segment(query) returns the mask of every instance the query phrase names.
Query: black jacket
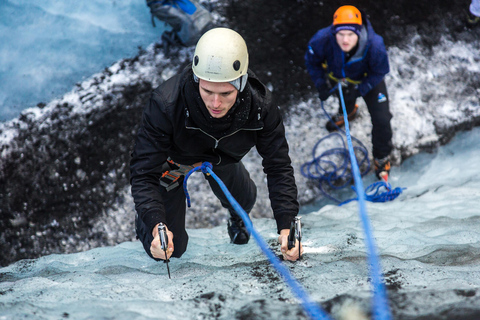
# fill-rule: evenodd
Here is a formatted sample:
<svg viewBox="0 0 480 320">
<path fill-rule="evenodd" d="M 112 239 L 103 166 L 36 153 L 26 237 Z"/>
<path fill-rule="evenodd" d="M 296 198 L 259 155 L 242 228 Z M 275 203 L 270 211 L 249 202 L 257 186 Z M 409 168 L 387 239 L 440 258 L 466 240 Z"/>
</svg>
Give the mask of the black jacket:
<svg viewBox="0 0 480 320">
<path fill-rule="evenodd" d="M 143 119 L 136 141 L 130 165 L 132 192 L 138 214 L 148 227 L 152 229 L 159 222 L 166 222 L 164 205 L 159 192 L 159 181 L 163 165 L 168 157 L 178 163 L 187 165 L 206 161 L 211 162 L 215 173 L 215 167 L 238 162 L 255 146 L 262 159 L 262 164 L 267 177 L 270 200 L 278 230 L 290 228 L 290 223 L 298 213 L 297 190 L 281 115 L 278 109 L 272 105 L 271 92 L 249 71 L 248 83 L 245 89 L 251 92 L 251 107 L 247 122 L 238 130 L 217 139 L 195 126 L 186 107 L 182 96 L 186 82 L 193 77 L 192 69 L 188 68 L 181 73 L 161 84 L 153 93 L 149 103 L 144 110 Z"/>
</svg>

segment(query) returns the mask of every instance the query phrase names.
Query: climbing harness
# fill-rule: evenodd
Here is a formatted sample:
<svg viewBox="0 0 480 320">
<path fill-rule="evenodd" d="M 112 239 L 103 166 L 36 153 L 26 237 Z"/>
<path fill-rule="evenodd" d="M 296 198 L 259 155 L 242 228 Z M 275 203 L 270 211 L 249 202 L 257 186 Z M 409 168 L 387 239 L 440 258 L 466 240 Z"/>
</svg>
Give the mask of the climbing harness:
<svg viewBox="0 0 480 320">
<path fill-rule="evenodd" d="M 328 78 L 329 78 L 337 83 L 342 83 L 344 87 L 348 85 L 348 83 L 355 84 L 353 85 L 358 85 L 363 81 L 359 80 L 354 80 L 348 77 L 340 78 L 335 77 L 333 71 L 328 72 L 328 64 L 326 60 L 321 64 L 321 65 L 324 71 L 327 74 Z M 365 77 L 368 75 L 365 72 L 363 76 Z M 333 91 L 335 88 L 332 89 L 332 90 Z"/>
<path fill-rule="evenodd" d="M 340 79 L 335 77 L 333 74 L 333 72 L 331 72 L 327 74 L 329 78 L 338 83 L 341 83 L 344 87 L 348 85 L 350 83 L 356 85 L 360 84 L 362 82 L 359 80 L 354 80 L 347 77 L 345 78 Z"/>
<path fill-rule="evenodd" d="M 166 164 L 170 168 L 175 168 L 174 170 L 170 169 L 163 172 L 160 181 L 160 185 L 166 188 L 167 192 L 179 186 L 181 182 L 181 180 L 190 170 L 195 167 L 191 165 L 184 165 L 176 163 L 169 158 Z"/>
</svg>

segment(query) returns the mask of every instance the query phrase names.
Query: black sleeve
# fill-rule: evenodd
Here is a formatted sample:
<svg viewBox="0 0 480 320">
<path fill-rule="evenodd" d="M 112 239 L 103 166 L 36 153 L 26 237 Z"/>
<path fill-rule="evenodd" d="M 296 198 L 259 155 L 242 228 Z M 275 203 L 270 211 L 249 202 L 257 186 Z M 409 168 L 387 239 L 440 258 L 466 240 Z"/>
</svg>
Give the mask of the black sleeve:
<svg viewBox="0 0 480 320">
<path fill-rule="evenodd" d="M 267 182 L 271 204 L 274 216 L 276 220 L 278 232 L 283 229 L 289 229 L 291 222 L 298 213 L 299 207 L 297 199 L 297 188 L 294 176 L 294 172 L 289 155 L 289 149 L 285 134 L 285 130 L 280 112 L 277 107 L 271 107 L 264 119 L 264 127 L 258 135 L 257 150 L 263 159 L 262 162 L 265 174 L 267 175 Z"/>
<path fill-rule="evenodd" d="M 159 222 L 166 222 L 164 204 L 159 189 L 159 182 L 162 172 L 162 166 L 167 159 L 167 152 L 170 145 L 172 125 L 157 99 L 153 96 L 149 104 L 144 110 L 142 122 L 137 136 L 130 164 L 132 195 L 134 199 L 136 211 L 146 225 L 151 229 Z"/>
</svg>

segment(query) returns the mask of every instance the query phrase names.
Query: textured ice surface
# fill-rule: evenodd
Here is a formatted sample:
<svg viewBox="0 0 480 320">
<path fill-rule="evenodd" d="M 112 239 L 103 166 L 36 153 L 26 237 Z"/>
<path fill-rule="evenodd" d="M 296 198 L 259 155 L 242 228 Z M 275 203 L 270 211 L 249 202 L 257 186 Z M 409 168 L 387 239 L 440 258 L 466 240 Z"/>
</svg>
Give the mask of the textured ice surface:
<svg viewBox="0 0 480 320">
<path fill-rule="evenodd" d="M 76 318 L 152 319 L 160 317 L 168 319 L 255 319 L 306 318 L 298 301 L 270 264 L 252 239 L 248 245 L 240 246 L 230 244 L 225 225 L 208 229 L 191 229 L 188 250 L 181 259 L 170 259 L 172 279 L 168 279 L 166 264 L 149 259 L 139 242 L 125 242 L 117 246 L 90 250 L 82 253 L 45 256 L 34 260 L 22 260 L 0 270 L 0 319 L 16 319 L 23 316 L 41 319 Z M 377 245 L 394 319 L 473 319 L 480 315 L 480 270 L 480 211 L 477 206 L 480 196 L 480 172 L 475 166 L 480 160 L 480 149 L 474 147 L 480 138 L 480 128 L 461 135 L 434 154 L 420 154 L 406 161 L 402 167 L 393 169 L 393 185 L 407 188 L 397 200 L 385 203 L 368 203 L 367 208 Z M 353 202 L 341 207 L 330 205 L 303 214 L 303 243 L 305 250 L 303 261 L 295 263 L 285 262 L 288 268 L 314 300 L 322 305 L 335 319 L 339 319 L 342 308 L 355 305 L 366 313 L 370 311 L 371 287 L 367 268 L 364 235 L 358 216 L 358 203 Z M 263 218 L 254 220 L 254 226 L 278 255 L 274 220 Z"/>
</svg>

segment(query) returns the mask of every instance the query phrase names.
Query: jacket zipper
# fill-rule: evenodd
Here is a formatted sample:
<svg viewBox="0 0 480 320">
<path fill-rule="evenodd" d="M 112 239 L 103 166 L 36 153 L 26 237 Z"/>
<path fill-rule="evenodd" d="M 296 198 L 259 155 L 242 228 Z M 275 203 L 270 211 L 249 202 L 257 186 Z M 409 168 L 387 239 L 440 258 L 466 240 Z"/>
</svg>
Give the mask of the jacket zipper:
<svg viewBox="0 0 480 320">
<path fill-rule="evenodd" d="M 194 127 L 190 127 L 186 126 L 186 129 L 190 129 L 197 130 L 201 132 L 211 138 L 215 141 L 215 145 L 214 148 L 215 150 L 218 146 L 219 142 L 223 139 L 231 136 L 241 131 L 258 131 L 263 129 L 263 127 L 252 129 L 239 129 L 236 131 L 228 135 L 224 136 L 219 139 L 217 139 L 211 135 L 202 130 L 202 129 Z"/>
<path fill-rule="evenodd" d="M 217 149 L 219 142 L 223 139 L 231 136 L 241 131 L 258 131 L 263 129 L 263 127 L 252 129 L 241 129 L 237 130 L 230 134 L 222 137 L 219 139 L 217 139 L 211 135 L 199 128 L 186 126 L 186 129 L 198 130 L 207 136 L 213 139 L 215 142 L 214 150 Z M 219 158 L 220 160 L 216 163 L 217 165 L 221 163 L 221 157 L 219 155 Z"/>
</svg>

